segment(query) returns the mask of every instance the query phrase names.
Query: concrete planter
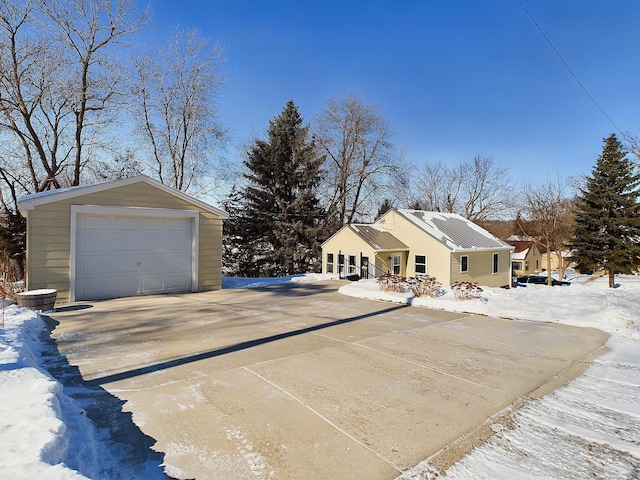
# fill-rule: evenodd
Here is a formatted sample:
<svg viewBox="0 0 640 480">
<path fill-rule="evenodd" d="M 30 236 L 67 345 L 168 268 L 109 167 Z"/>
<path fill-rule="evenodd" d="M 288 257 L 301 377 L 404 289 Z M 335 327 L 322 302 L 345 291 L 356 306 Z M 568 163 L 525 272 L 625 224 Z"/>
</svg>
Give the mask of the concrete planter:
<svg viewBox="0 0 640 480">
<path fill-rule="evenodd" d="M 53 289 L 42 289 L 38 290 L 27 291 L 17 294 L 17 302 L 19 306 L 25 307 L 35 311 L 46 311 L 53 310 L 57 294 L 57 290 Z"/>
</svg>

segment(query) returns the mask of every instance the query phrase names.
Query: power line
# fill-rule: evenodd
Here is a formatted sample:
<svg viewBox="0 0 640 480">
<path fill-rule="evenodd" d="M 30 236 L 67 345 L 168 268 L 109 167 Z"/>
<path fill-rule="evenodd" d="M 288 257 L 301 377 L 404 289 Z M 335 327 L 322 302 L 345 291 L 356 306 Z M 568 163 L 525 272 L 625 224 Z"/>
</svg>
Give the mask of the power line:
<svg viewBox="0 0 640 480">
<path fill-rule="evenodd" d="M 530 12 L 526 8 L 521 0 L 519 0 L 519 4 L 529 17 L 545 40 L 555 53 L 570 74 L 588 97 L 620 134 L 623 134 L 615 123 L 598 103 L 578 78 L 569 66 L 560 53 L 536 21 Z"/>
</svg>

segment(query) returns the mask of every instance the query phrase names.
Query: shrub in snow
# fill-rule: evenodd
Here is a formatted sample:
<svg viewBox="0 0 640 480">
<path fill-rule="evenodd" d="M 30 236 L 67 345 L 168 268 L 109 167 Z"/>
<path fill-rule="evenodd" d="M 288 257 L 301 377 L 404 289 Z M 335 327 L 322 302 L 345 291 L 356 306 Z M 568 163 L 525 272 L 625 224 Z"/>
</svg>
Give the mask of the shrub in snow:
<svg viewBox="0 0 640 480">
<path fill-rule="evenodd" d="M 414 277 L 407 278 L 396 274 L 387 273 L 381 276 L 377 279 L 381 291 L 400 293 L 405 293 L 410 292 L 414 297 L 430 296 L 432 297 L 439 296 L 441 291 L 441 285 L 435 278 L 425 274 L 418 274 Z"/>
<path fill-rule="evenodd" d="M 476 299 L 480 298 L 482 291 L 483 291 L 476 282 L 460 281 L 452 284 L 452 289 L 456 300 L 465 300 Z"/>
<path fill-rule="evenodd" d="M 416 276 L 408 279 L 407 282 L 412 293 L 416 297 L 426 296 L 435 297 L 440 295 L 441 285 L 435 278 L 425 274 L 416 274 Z"/>
<path fill-rule="evenodd" d="M 379 285 L 380 290 L 387 292 L 403 293 L 407 290 L 406 282 L 406 278 L 402 276 L 395 274 L 387 273 L 377 278 L 377 282 Z"/>
</svg>

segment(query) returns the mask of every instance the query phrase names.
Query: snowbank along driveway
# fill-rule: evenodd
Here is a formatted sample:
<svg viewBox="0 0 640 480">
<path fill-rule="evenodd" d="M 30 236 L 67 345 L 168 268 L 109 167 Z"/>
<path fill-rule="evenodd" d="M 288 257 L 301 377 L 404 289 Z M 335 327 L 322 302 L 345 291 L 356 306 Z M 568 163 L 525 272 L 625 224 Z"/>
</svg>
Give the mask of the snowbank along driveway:
<svg viewBox="0 0 640 480">
<path fill-rule="evenodd" d="M 143 432 L 156 440 L 155 449 L 164 453 L 165 473 L 176 478 L 221 479 L 271 478 L 284 479 L 348 478 L 393 479 L 425 458 L 439 453 L 442 465 L 456 458 L 456 446 L 467 449 L 503 413 L 522 404 L 531 395 L 546 393 L 583 370 L 591 358 L 600 352 L 608 336 L 599 330 L 508 320 L 344 297 L 335 291 L 343 283 L 327 281 L 191 294 L 127 298 L 63 308 L 49 316 L 61 323 L 52 331 L 59 348 L 71 364 L 77 366 L 86 382 L 104 389 L 126 402 L 123 406 Z"/>
</svg>

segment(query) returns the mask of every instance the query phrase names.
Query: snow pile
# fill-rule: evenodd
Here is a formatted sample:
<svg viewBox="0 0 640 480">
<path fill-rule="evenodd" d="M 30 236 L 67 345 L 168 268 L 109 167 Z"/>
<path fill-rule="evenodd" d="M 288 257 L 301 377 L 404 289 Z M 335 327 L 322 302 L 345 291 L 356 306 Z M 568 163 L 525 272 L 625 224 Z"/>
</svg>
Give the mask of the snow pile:
<svg viewBox="0 0 640 480">
<path fill-rule="evenodd" d="M 69 441 L 67 435 L 67 427 L 62 420 L 62 405 L 72 403 L 71 399 L 63 397 L 61 385 L 39 366 L 40 336 L 46 328 L 40 316 L 27 309 L 11 306 L 5 310 L 5 328 L 0 331 L 0 403 L 4 411 L 0 425 L 1 438 L 0 459 L 3 477 L 15 478 L 81 479 L 86 478 L 65 465 L 69 454 Z M 73 426 L 82 429 L 82 425 L 78 424 Z"/>
<path fill-rule="evenodd" d="M 476 300 L 457 301 L 450 289 L 446 289 L 445 294 L 439 297 L 426 297 L 414 298 L 410 293 L 402 294 L 380 291 L 376 280 L 366 280 L 343 285 L 339 291 L 343 294 L 356 297 L 388 301 L 451 311 L 488 315 L 497 317 L 567 324 L 577 326 L 598 328 L 616 337 L 616 341 L 640 341 L 640 303 L 638 299 L 640 292 L 640 276 L 622 276 L 616 277 L 619 283 L 618 289 L 608 288 L 608 279 L 604 277 L 595 277 L 583 275 L 575 275 L 567 279 L 573 283 L 569 286 L 554 286 L 528 284 L 509 289 L 483 287 L 482 297 Z"/>
</svg>

